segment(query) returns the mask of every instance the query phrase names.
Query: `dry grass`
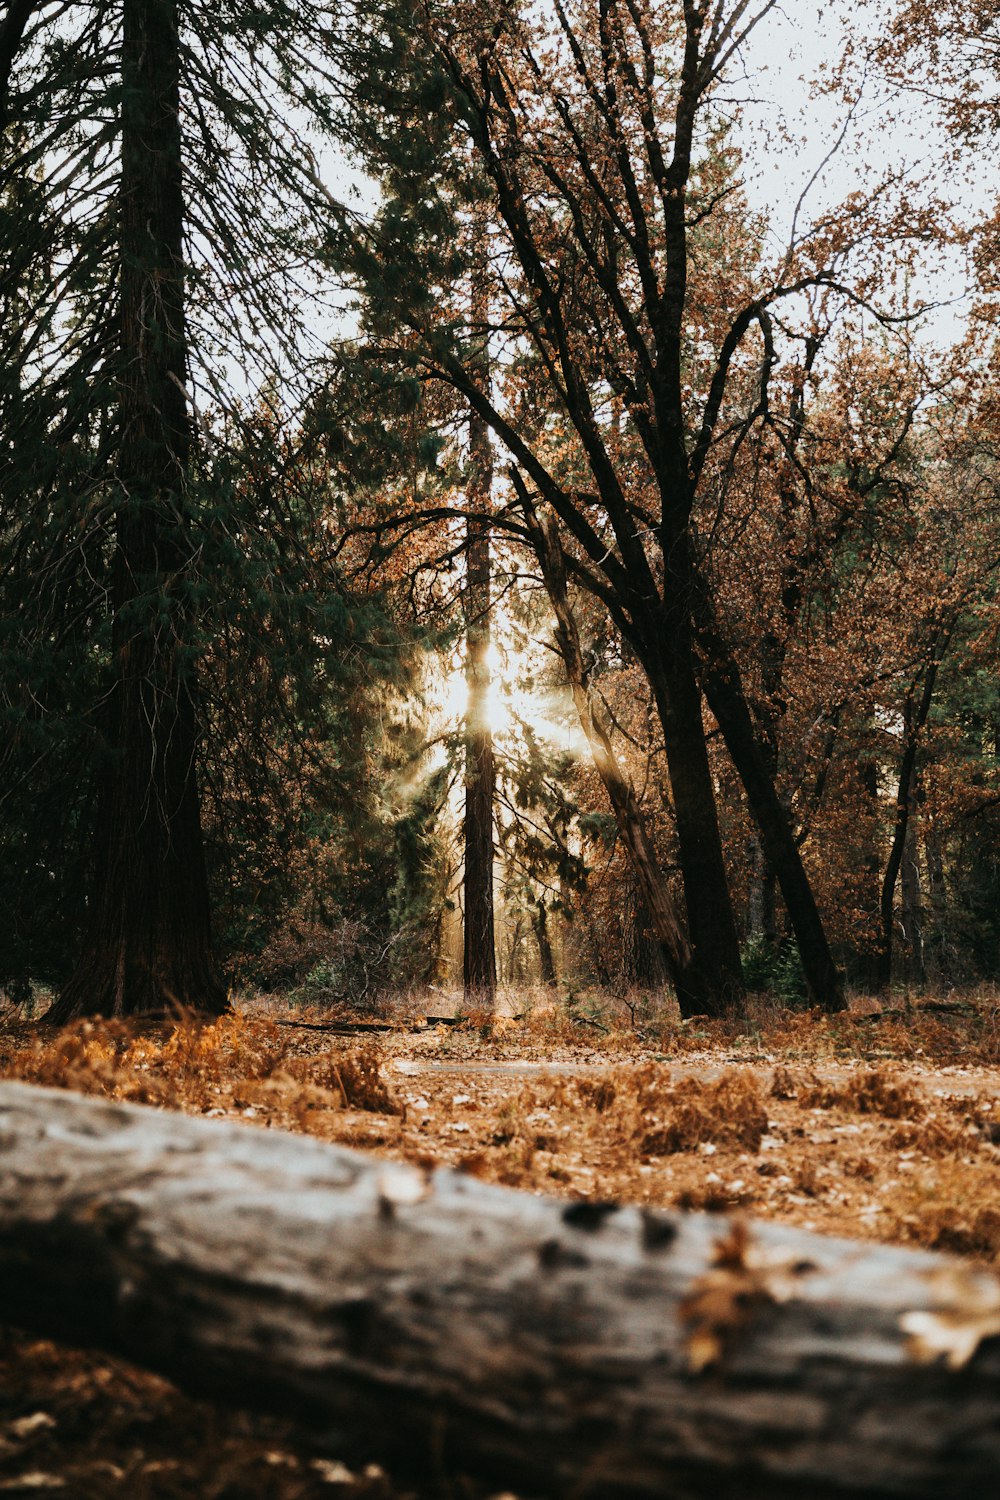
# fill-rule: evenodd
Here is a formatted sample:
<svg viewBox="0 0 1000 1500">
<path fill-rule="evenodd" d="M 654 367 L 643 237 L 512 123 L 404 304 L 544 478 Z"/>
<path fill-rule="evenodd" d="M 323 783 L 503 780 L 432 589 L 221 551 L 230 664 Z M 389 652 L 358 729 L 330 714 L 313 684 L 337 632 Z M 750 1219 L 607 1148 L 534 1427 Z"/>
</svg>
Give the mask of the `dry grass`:
<svg viewBox="0 0 1000 1500">
<path fill-rule="evenodd" d="M 794 1094 L 801 1108 L 839 1109 L 862 1114 L 871 1114 L 894 1120 L 920 1118 L 925 1110 L 924 1102 L 911 1084 L 898 1082 L 885 1066 L 860 1071 L 839 1082 L 820 1080 L 814 1075 L 797 1089 Z"/>
<path fill-rule="evenodd" d="M 575 995 L 569 1006 L 542 988 L 504 995 L 501 1015 L 476 1010 L 450 1032 L 450 1049 L 465 1056 L 504 1057 L 513 1035 L 520 1056 L 561 1058 L 597 1050 L 602 1057 L 651 1056 L 668 1059 L 706 1056 L 714 1060 L 804 1063 L 893 1060 L 924 1064 L 1000 1067 L 1000 991 L 986 986 L 955 996 L 886 1002 L 874 997 L 856 996 L 848 1012 L 833 1016 L 806 1010 L 788 1010 L 767 996 L 750 996 L 745 1018 L 679 1020 L 674 1011 L 640 993 L 617 996 L 594 990 Z M 440 999 L 427 1007 L 441 1009 Z"/>
<path fill-rule="evenodd" d="M 758 1213 L 840 1232 L 953 1248 L 989 1261 L 1000 1259 L 1000 1232 L 991 1206 L 1000 1196 L 1000 1116 L 992 1086 L 929 1094 L 927 1085 L 945 1080 L 921 1052 L 918 1072 L 884 1058 L 874 1064 L 828 1052 L 833 1035 L 869 1036 L 864 1019 L 757 1015 L 753 1026 L 770 1025 L 768 1050 L 742 1055 L 748 1030 L 723 1022 L 671 1029 L 674 1051 L 656 1054 L 633 1033 L 608 1031 L 613 1045 L 549 1003 L 515 1019 L 483 1014 L 418 1035 L 407 1032 L 363 1043 L 285 1024 L 266 1012 L 236 1014 L 213 1023 L 132 1026 L 119 1022 L 86 1022 L 53 1033 L 12 1030 L 0 1044 L 0 1074 L 125 1100 L 264 1123 L 416 1160 L 448 1163 L 489 1179 L 536 1190 L 710 1209 L 746 1204 Z M 565 1072 L 518 1077 L 543 1058 Z M 929 1038 L 924 1018 L 917 1016 L 906 1050 L 915 1057 L 914 1036 Z"/>
<path fill-rule="evenodd" d="M 118 1021 L 84 1021 L 50 1035 L 42 1030 L 0 1056 L 0 1075 L 110 1098 L 211 1115 L 238 1113 L 251 1119 L 259 1116 L 289 1129 L 310 1129 L 310 1116 L 349 1110 L 392 1116 L 401 1112 L 382 1075 L 382 1053 L 375 1041 L 335 1051 L 310 1052 L 296 1031 L 266 1017 L 251 1017 L 237 1013 L 209 1023 L 192 1019 L 173 1025 L 141 1026 Z"/>
<path fill-rule="evenodd" d="M 549 1102 L 581 1115 L 581 1130 L 588 1130 L 588 1115 L 596 1116 L 608 1130 L 635 1150 L 642 1160 L 695 1150 L 707 1142 L 757 1150 L 767 1127 L 767 1116 L 757 1079 L 729 1068 L 714 1082 L 687 1076 L 672 1084 L 668 1067 L 647 1063 L 609 1077 L 576 1080 L 550 1088 Z"/>
</svg>

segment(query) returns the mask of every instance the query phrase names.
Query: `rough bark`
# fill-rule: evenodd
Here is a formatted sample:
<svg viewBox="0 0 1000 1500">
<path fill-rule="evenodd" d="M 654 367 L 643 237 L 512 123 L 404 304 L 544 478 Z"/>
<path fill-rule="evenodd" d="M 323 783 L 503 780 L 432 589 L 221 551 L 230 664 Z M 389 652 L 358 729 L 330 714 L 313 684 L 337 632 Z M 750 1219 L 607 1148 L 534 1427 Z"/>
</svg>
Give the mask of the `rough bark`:
<svg viewBox="0 0 1000 1500">
<path fill-rule="evenodd" d="M 444 1473 L 480 1472 L 498 1488 L 517 1485 L 547 1495 L 786 1500 L 905 1496 L 942 1500 L 992 1493 L 1000 1460 L 1000 1287 L 995 1277 L 930 1254 L 839 1241 L 780 1226 L 750 1225 L 742 1242 L 725 1219 L 545 1200 L 441 1170 L 432 1174 L 298 1137 L 7 1083 L 0 1086 L 0 1316 L 23 1327 L 119 1352 L 199 1392 L 291 1413 L 335 1438 L 339 1452 L 382 1460 L 403 1476 L 425 1465 Z M 992 1338 L 958 1370 L 915 1363 L 906 1337 L 921 1314 L 958 1344 L 979 1318 Z M 698 1352 L 722 1335 L 722 1362 L 697 1374 Z"/>
<path fill-rule="evenodd" d="M 759 835 L 752 839 L 750 848 L 751 884 L 749 903 L 750 930 L 752 935 L 762 938 L 769 947 L 775 947 L 778 940 L 776 890 L 774 871 L 764 853 Z"/>
<path fill-rule="evenodd" d="M 628 883 L 623 894 L 629 937 L 629 946 L 624 955 L 623 977 L 638 988 L 654 992 L 663 990 L 669 983 L 669 976 L 660 944 L 656 941 L 649 912 L 637 883 L 633 878 Z"/>
<path fill-rule="evenodd" d="M 185 521 L 191 430 L 187 398 L 177 0 L 126 0 L 123 10 L 122 76 L 121 277 L 118 368 L 121 433 L 117 477 L 120 493 L 111 581 L 113 679 L 105 707 L 106 748 L 94 841 L 94 884 L 86 932 L 77 965 L 48 1019 L 59 1023 L 81 1014 L 127 1015 L 183 1007 L 220 1012 L 227 999 L 212 958 L 209 902 L 197 780 L 198 727 L 186 574 L 190 561 Z"/>
</svg>

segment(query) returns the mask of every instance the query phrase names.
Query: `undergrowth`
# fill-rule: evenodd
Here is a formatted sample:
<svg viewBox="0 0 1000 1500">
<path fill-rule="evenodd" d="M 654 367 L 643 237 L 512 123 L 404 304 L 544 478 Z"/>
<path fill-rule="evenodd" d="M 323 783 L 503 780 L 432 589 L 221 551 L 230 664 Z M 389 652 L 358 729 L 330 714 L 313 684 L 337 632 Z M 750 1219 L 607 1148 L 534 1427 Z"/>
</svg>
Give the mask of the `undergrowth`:
<svg viewBox="0 0 1000 1500">
<path fill-rule="evenodd" d="M 170 1027 L 142 1027 L 115 1020 L 83 1021 L 50 1036 L 38 1033 L 29 1043 L 0 1055 L 0 1074 L 33 1083 L 197 1113 L 227 1113 L 237 1110 L 252 1118 L 258 1111 L 280 1111 L 291 1126 L 301 1128 L 305 1117 L 314 1112 L 347 1109 L 394 1115 L 400 1110 L 382 1075 L 382 1053 L 373 1041 L 343 1053 L 304 1054 L 295 1032 L 270 1019 L 233 1014 L 208 1024 L 189 1019 Z"/>
</svg>

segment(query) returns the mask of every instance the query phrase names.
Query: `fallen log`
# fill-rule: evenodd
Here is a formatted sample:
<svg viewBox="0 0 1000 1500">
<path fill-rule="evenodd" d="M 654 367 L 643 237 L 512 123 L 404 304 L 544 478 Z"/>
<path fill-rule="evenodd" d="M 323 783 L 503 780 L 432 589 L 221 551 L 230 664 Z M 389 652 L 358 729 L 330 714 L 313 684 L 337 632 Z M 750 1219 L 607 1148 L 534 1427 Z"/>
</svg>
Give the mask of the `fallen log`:
<svg viewBox="0 0 1000 1500">
<path fill-rule="evenodd" d="M 0 1084 L 0 1320 L 120 1353 L 200 1394 L 286 1412 L 319 1429 L 339 1456 L 374 1458 L 408 1475 L 425 1465 L 548 1496 L 767 1497 L 963 1497 L 993 1492 L 1000 1466 L 1000 1285 L 991 1275 L 931 1254 L 829 1239 L 778 1226 L 536 1198 L 443 1170 L 430 1173 L 295 1136 L 11 1083 Z"/>
</svg>

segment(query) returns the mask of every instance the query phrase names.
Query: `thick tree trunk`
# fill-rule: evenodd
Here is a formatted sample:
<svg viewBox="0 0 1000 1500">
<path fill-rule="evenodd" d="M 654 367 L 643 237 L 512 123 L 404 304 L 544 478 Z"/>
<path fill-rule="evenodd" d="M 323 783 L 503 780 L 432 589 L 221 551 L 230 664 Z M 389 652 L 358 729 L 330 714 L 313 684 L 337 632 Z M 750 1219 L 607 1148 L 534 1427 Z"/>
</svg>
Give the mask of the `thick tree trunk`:
<svg viewBox="0 0 1000 1500">
<path fill-rule="evenodd" d="M 466 575 L 464 593 L 468 698 L 465 727 L 464 898 L 464 997 L 467 1004 L 491 1008 L 495 1002 L 497 979 L 493 876 L 494 854 L 493 825 L 495 790 L 495 767 L 493 738 L 489 715 L 491 616 L 491 545 L 489 519 L 492 509 L 493 455 L 489 429 L 483 418 L 474 412 L 470 414 L 467 494 Z M 488 333 L 490 295 L 485 226 L 477 226 L 479 261 L 472 271 L 471 318 L 480 328 L 481 345 L 474 357 L 477 382 L 487 392 L 490 380 Z"/>
<path fill-rule="evenodd" d="M 676 822 L 693 963 L 702 992 L 699 1008 L 705 1014 L 720 1015 L 742 1008 L 745 998 L 738 938 L 723 856 L 717 809 L 702 715 L 702 700 L 696 677 L 688 622 L 676 619 L 666 631 L 665 646 L 647 661 L 647 671 L 663 732 L 670 788 Z"/>
<path fill-rule="evenodd" d="M 468 703 L 466 721 L 466 758 L 464 840 L 464 988 L 466 1001 L 492 1006 L 497 986 L 493 883 L 493 821 L 495 786 L 494 748 L 488 709 L 490 678 L 488 652 L 490 641 L 489 603 L 490 589 L 490 546 L 488 530 L 482 527 L 470 532 L 467 554 L 466 609 L 466 673 L 468 685 Z"/>
<path fill-rule="evenodd" d="M 549 1495 L 767 1500 L 906 1497 L 946 1500 L 993 1493 L 1000 1460 L 1000 1285 L 994 1276 L 930 1254 L 838 1241 L 763 1223 L 738 1229 L 724 1219 L 540 1199 L 441 1170 L 432 1174 L 298 1137 L 5 1082 L 0 1090 L 0 1317 L 30 1330 L 119 1352 L 199 1393 L 287 1412 L 337 1437 L 337 1453 L 383 1461 L 399 1474 L 480 1472 L 493 1486 Z M 917 1363 L 907 1337 L 921 1333 L 952 1352 L 961 1369 Z"/>
<path fill-rule="evenodd" d="M 185 388 L 186 368 L 177 0 L 124 0 L 122 57 L 121 284 L 119 374 L 121 432 L 116 546 L 111 579 L 113 681 L 106 706 L 107 746 L 94 840 L 95 884 L 78 964 L 48 1019 L 58 1023 L 80 1014 L 130 1015 L 181 1006 L 220 1012 L 227 1000 L 211 955 L 209 900 L 197 781 L 198 729 L 186 569 L 190 562 L 185 526 L 191 433 Z"/>
<path fill-rule="evenodd" d="M 712 1008 L 702 972 L 695 963 L 691 942 L 679 919 L 630 778 L 618 760 L 605 719 L 592 694 L 583 657 L 577 623 L 569 600 L 564 557 L 556 527 L 536 515 L 528 502 L 524 509 L 532 534 L 536 554 L 557 623 L 556 637 L 579 719 L 604 788 L 667 971 L 676 991 L 682 1016 L 702 1015 Z"/>
<path fill-rule="evenodd" d="M 624 897 L 629 907 L 629 923 L 632 939 L 627 978 L 639 988 L 651 991 L 661 991 L 669 984 L 669 974 L 666 967 L 661 946 L 656 940 L 653 930 L 651 917 L 637 882 L 633 878 Z"/>
<path fill-rule="evenodd" d="M 489 666 L 491 582 L 490 538 L 488 526 L 470 521 L 466 552 L 466 581 L 464 593 L 466 620 L 466 674 L 468 689 L 465 734 L 466 761 L 464 835 L 464 991 L 468 1003 L 493 1006 L 497 986 L 493 880 L 493 821 L 495 786 L 494 746 L 489 716 L 490 670 Z M 470 505 L 485 515 L 490 483 L 488 432 L 477 417 L 470 421 L 471 466 Z"/>
<path fill-rule="evenodd" d="M 846 1007 L 841 976 L 834 961 L 815 899 L 796 843 L 787 811 L 783 806 L 756 735 L 734 662 L 721 663 L 714 654 L 703 666 L 702 677 L 708 703 L 719 724 L 731 758 L 743 784 L 750 807 L 758 827 L 764 854 L 778 881 L 795 937 L 809 990 L 815 1003 L 831 1014 Z"/>
</svg>

